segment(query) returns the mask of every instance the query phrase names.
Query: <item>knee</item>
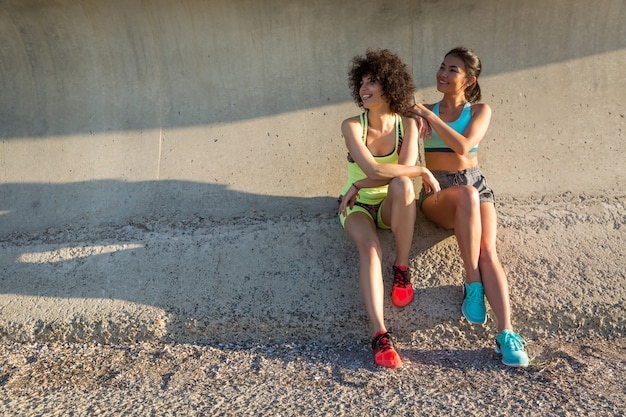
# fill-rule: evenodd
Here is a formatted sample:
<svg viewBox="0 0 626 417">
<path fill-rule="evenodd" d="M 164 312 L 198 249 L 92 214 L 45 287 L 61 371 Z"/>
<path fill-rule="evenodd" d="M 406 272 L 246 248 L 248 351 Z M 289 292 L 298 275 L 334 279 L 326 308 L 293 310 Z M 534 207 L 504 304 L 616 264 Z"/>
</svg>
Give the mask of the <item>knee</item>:
<svg viewBox="0 0 626 417">
<path fill-rule="evenodd" d="M 479 194 L 476 188 L 472 186 L 460 186 L 458 190 L 458 196 L 457 194 L 458 202 L 458 206 L 465 210 L 469 212 L 474 211 L 480 211 L 480 199 Z"/>
<path fill-rule="evenodd" d="M 359 255 L 363 261 L 368 261 L 372 259 L 381 258 L 382 256 L 382 249 L 378 240 L 374 239 L 368 239 L 362 241 L 358 243 L 357 248 L 358 246 Z"/>
<path fill-rule="evenodd" d="M 388 191 L 388 195 L 391 195 L 395 197 L 403 197 L 408 200 L 415 200 L 415 193 L 414 186 L 412 181 L 409 177 L 401 176 L 392 179 L 389 184 Z"/>
</svg>

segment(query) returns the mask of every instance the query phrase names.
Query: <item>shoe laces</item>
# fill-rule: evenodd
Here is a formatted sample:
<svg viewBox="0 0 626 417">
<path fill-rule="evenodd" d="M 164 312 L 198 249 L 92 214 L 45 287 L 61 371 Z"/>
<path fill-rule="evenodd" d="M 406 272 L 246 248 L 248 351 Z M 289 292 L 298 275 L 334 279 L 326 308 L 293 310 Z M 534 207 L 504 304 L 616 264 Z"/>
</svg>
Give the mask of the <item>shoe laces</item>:
<svg viewBox="0 0 626 417">
<path fill-rule="evenodd" d="M 503 332 L 503 336 L 502 348 L 512 351 L 518 351 L 523 350 L 527 345 L 526 341 L 519 334 L 512 332 Z"/>
<path fill-rule="evenodd" d="M 393 286 L 396 287 L 406 288 L 410 281 L 408 277 L 407 278 L 408 270 L 404 271 L 399 268 L 395 266 L 393 266 L 394 274 L 394 282 Z"/>
<path fill-rule="evenodd" d="M 393 340 L 390 332 L 386 332 L 375 337 L 372 341 L 372 349 L 376 352 L 383 352 L 394 349 Z"/>
</svg>

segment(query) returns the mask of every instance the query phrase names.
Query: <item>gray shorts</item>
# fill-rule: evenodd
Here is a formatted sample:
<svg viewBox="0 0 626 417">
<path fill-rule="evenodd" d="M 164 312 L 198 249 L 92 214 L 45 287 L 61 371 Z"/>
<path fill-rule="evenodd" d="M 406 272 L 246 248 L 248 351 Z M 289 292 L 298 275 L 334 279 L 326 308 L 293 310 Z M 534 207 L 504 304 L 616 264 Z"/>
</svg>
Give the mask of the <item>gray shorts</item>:
<svg viewBox="0 0 626 417">
<path fill-rule="evenodd" d="M 450 187 L 462 185 L 472 185 L 478 190 L 480 202 L 488 202 L 495 203 L 495 196 L 492 189 L 488 185 L 485 177 L 478 166 L 462 171 L 455 172 L 443 171 L 432 171 L 432 173 L 439 182 L 441 189 L 443 190 Z M 427 193 L 423 184 L 420 194 L 420 206 L 427 197 L 433 194 L 432 192 Z"/>
</svg>

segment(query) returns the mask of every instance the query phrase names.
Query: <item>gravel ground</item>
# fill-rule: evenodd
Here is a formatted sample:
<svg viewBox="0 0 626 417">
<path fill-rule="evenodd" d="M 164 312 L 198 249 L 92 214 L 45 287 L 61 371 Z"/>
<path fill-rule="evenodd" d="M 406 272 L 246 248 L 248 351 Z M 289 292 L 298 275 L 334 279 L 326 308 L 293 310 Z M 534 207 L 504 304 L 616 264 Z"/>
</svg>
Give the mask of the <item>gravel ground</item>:
<svg viewBox="0 0 626 417">
<path fill-rule="evenodd" d="M 626 407 L 626 338 L 613 339 L 545 340 L 530 342 L 528 349 L 532 362 L 528 369 L 513 369 L 502 365 L 490 345 L 453 346 L 429 345 L 412 346 L 398 343 L 406 365 L 400 370 L 377 369 L 372 363 L 371 353 L 365 342 L 331 347 L 313 344 L 301 345 L 221 345 L 211 346 L 147 343 L 127 345 L 67 344 L 17 344 L 0 346 L 0 413 L 4 416 L 209 416 L 431 416 L 435 415 L 550 416 L 622 416 Z"/>
<path fill-rule="evenodd" d="M 342 261 L 354 251 L 331 218 L 320 216 L 304 223 L 286 219 L 249 219 L 220 222 L 197 218 L 177 223 L 164 218 L 140 219 L 125 225 L 70 228 L 6 236 L 0 240 L 0 416 L 316 416 L 622 416 L 626 408 L 625 253 L 626 198 L 617 197 L 567 196 L 500 202 L 499 252 L 509 274 L 515 326 L 529 341 L 530 368 L 514 370 L 503 365 L 493 349 L 494 321 L 481 328 L 463 323 L 459 314 L 461 265 L 454 241 L 425 221 L 418 224 L 412 266 L 416 272 L 418 301 L 403 310 L 389 308 L 385 316 L 396 334 L 405 365 L 397 371 L 374 367 L 368 340 L 363 339 L 367 326 L 359 299 L 344 294 L 359 294 L 353 277 Z M 306 255 L 295 275 L 291 258 L 302 257 Z M 315 279 L 293 280 L 302 276 Z"/>
</svg>

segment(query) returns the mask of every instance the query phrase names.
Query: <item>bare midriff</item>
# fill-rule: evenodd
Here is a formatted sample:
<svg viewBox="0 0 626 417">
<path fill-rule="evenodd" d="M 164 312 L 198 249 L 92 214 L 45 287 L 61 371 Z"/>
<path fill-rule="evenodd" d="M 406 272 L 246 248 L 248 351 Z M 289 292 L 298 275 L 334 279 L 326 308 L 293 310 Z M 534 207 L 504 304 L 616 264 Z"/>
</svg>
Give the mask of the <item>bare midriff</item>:
<svg viewBox="0 0 626 417">
<path fill-rule="evenodd" d="M 465 155 L 459 155 L 455 153 L 439 152 L 430 152 L 425 154 L 425 160 L 427 168 L 432 171 L 448 171 L 452 172 L 461 171 L 474 167 L 478 165 L 477 153 L 472 153 Z"/>
</svg>

